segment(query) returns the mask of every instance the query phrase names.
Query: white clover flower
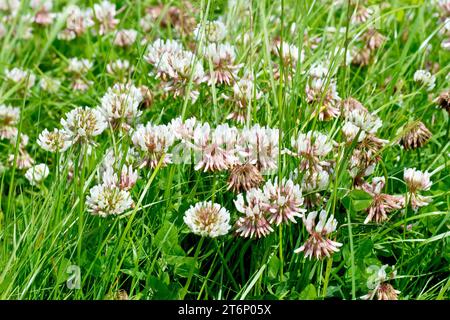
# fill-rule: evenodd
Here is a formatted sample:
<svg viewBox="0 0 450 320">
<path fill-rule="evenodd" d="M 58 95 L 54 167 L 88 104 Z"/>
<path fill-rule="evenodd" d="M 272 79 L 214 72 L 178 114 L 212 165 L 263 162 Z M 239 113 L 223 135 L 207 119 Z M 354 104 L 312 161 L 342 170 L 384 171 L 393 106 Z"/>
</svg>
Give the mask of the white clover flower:
<svg viewBox="0 0 450 320">
<path fill-rule="evenodd" d="M 223 98 L 231 102 L 233 106 L 233 110 L 227 117 L 227 119 L 233 119 L 239 123 L 244 124 L 248 116 L 248 107 L 252 105 L 252 100 L 258 100 L 262 97 L 262 93 L 256 89 L 256 86 L 252 76 L 249 74 L 245 74 L 243 78 L 240 79 L 233 84 L 233 95 L 229 96 L 222 94 Z"/>
<path fill-rule="evenodd" d="M 150 14 L 146 13 L 139 21 L 139 25 L 145 33 L 149 33 L 154 25 L 155 21 L 154 17 Z"/>
<path fill-rule="evenodd" d="M 266 127 L 261 127 L 257 124 L 250 128 L 243 128 L 239 144 L 239 155 L 245 159 L 245 161 L 255 165 L 261 172 L 275 170 L 278 166 L 277 162 L 279 154 L 279 130 Z"/>
<path fill-rule="evenodd" d="M 164 56 L 168 55 L 171 56 L 183 50 L 183 46 L 179 41 L 175 40 L 167 40 L 165 41 L 161 39 L 156 39 L 152 44 L 147 47 L 147 54 L 143 57 L 147 62 L 157 67 L 160 63 Z"/>
<path fill-rule="evenodd" d="M 319 65 L 314 66 L 310 71 L 311 72 L 306 87 L 306 101 L 310 104 L 314 104 L 314 108 L 312 114 L 314 116 L 318 115 L 318 119 L 321 121 L 328 121 L 332 119 L 337 118 L 340 114 L 339 106 L 338 105 L 341 99 L 337 91 L 336 79 L 327 79 L 326 77 L 328 70 L 325 70 L 325 63 L 323 66 Z"/>
<path fill-rule="evenodd" d="M 178 117 L 173 119 L 172 120 L 169 125 L 169 126 L 171 130 L 175 136 L 176 139 L 184 141 L 191 141 L 193 138 L 194 134 L 194 130 L 196 126 L 197 122 L 197 120 L 194 116 L 188 119 L 183 121 L 181 117 Z"/>
<path fill-rule="evenodd" d="M 264 185 L 263 190 L 264 195 L 267 200 L 260 205 L 269 213 L 268 221 L 271 223 L 275 223 L 278 227 L 281 223 L 287 223 L 291 222 L 296 223 L 295 217 L 303 217 L 303 213 L 307 211 L 302 208 L 303 202 L 302 192 L 299 185 L 295 184 L 292 180 L 283 178 L 280 184 L 276 177 L 273 182 L 270 180 Z"/>
<path fill-rule="evenodd" d="M 322 159 L 327 156 L 331 152 L 333 148 L 334 141 L 330 139 L 325 135 L 316 131 L 310 131 L 307 133 L 298 133 L 298 135 L 291 138 L 291 145 L 293 149 L 293 152 L 287 150 L 288 153 L 301 159 L 300 167 L 302 170 L 309 169 L 313 171 L 317 171 L 322 169 L 322 167 L 328 165 L 328 163 Z"/>
<path fill-rule="evenodd" d="M 310 236 L 310 238 L 300 247 L 294 251 L 295 253 L 304 252 L 306 258 L 314 258 L 318 260 L 324 258 L 325 256 L 329 258 L 334 252 L 338 252 L 342 244 L 328 239 L 329 235 L 335 231 L 337 227 L 337 221 L 332 214 L 327 218 L 327 213 L 323 209 L 320 214 L 317 211 L 313 211 L 308 214 L 305 220 L 303 216 L 303 221 Z M 319 221 L 316 224 L 316 216 L 319 214 Z"/>
<path fill-rule="evenodd" d="M 58 39 L 69 41 L 74 39 L 78 36 L 80 36 L 85 33 L 88 29 L 94 25 L 92 8 L 90 8 L 83 10 L 79 7 L 75 5 L 68 5 L 65 9 L 63 14 L 67 17 L 66 20 L 66 28 L 60 32 L 57 36 Z"/>
<path fill-rule="evenodd" d="M 129 130 L 129 125 L 131 125 L 141 116 L 142 112 L 138 108 L 143 99 L 141 91 L 129 82 L 128 84 L 116 84 L 112 87 L 110 87 L 102 98 L 99 109 L 103 114 L 107 120 L 114 127 L 118 125 L 128 125 L 124 128 Z"/>
<path fill-rule="evenodd" d="M 98 215 L 101 217 L 106 217 L 110 215 L 119 215 L 129 209 L 133 207 L 134 203 L 129 192 L 125 190 L 122 190 L 118 187 L 112 185 L 102 184 L 101 185 L 97 185 L 90 189 L 90 195 L 87 196 L 86 200 L 87 210 L 93 215 Z"/>
<path fill-rule="evenodd" d="M 427 87 L 427 90 L 430 91 L 434 89 L 435 85 L 436 77 L 429 72 L 430 71 L 422 70 L 417 70 L 414 74 L 414 81 L 419 83 Z"/>
<path fill-rule="evenodd" d="M 391 195 L 382 193 L 383 188 L 385 184 L 385 177 L 374 177 L 371 184 L 364 182 L 361 188 L 366 192 L 372 196 L 372 200 L 370 206 L 366 210 L 368 215 L 363 223 L 366 224 L 371 221 L 378 223 L 380 223 L 387 220 L 388 218 L 387 214 L 395 210 L 398 210 L 404 207 L 405 203 L 405 199 L 404 196 L 396 195 Z"/>
<path fill-rule="evenodd" d="M 45 164 L 38 164 L 28 169 L 25 174 L 26 179 L 27 179 L 32 186 L 40 184 L 49 174 L 49 169 L 47 165 Z"/>
<path fill-rule="evenodd" d="M 424 196 L 418 193 L 421 191 L 426 191 L 430 189 L 432 185 L 432 181 L 430 180 L 431 174 L 427 171 L 423 172 L 414 168 L 406 168 L 404 171 L 404 179 L 408 188 L 408 194 L 410 198 L 412 209 L 416 210 L 421 207 L 426 206 L 433 201 L 430 196 Z"/>
<path fill-rule="evenodd" d="M 49 12 L 52 10 L 53 6 L 53 0 L 31 0 L 30 2 L 30 6 L 33 10 L 37 11 L 34 18 L 34 22 L 41 25 L 49 25 L 53 23 L 54 19 L 56 16 L 56 14 Z"/>
<path fill-rule="evenodd" d="M 36 78 L 36 76 L 30 71 L 24 70 L 16 67 L 11 70 L 7 69 L 5 71 L 5 75 L 7 79 L 15 83 L 22 83 L 26 84 L 27 88 L 30 88 L 34 86 Z"/>
<path fill-rule="evenodd" d="M 144 126 L 141 123 L 133 133 L 131 138 L 133 143 L 137 150 L 141 152 L 143 157 L 141 167 L 146 165 L 152 168 L 156 168 L 156 167 L 163 156 L 164 158 L 161 165 L 164 166 L 172 162 L 172 154 L 168 152 L 170 147 L 174 144 L 175 137 L 169 126 L 163 125 L 154 125 L 149 122 Z"/>
<path fill-rule="evenodd" d="M 285 65 L 290 66 L 295 69 L 295 67 L 299 61 L 302 62 L 304 61 L 304 54 L 303 49 L 301 52 L 298 47 L 292 44 L 290 44 L 286 42 L 277 41 L 274 46 L 273 45 L 272 51 L 275 55 L 281 57 L 282 60 Z"/>
<path fill-rule="evenodd" d="M 125 77 L 130 73 L 134 71 L 134 68 L 127 59 L 118 59 L 116 60 L 111 62 L 107 64 L 106 69 L 106 71 L 110 74 L 116 76 L 120 76 L 118 77 L 123 78 Z"/>
<path fill-rule="evenodd" d="M 436 4 L 441 11 L 444 16 L 450 16 L 450 0 L 438 0 Z"/>
<path fill-rule="evenodd" d="M 40 133 L 37 141 L 38 145 L 45 150 L 51 152 L 63 152 L 67 150 L 71 145 L 70 138 L 64 130 L 58 129 L 55 128 L 52 132 L 45 129 Z"/>
<path fill-rule="evenodd" d="M 39 84 L 41 89 L 45 91 L 50 93 L 54 93 L 58 92 L 59 89 L 61 84 L 61 81 L 57 79 L 52 78 L 47 76 L 43 76 L 40 81 Z"/>
<path fill-rule="evenodd" d="M 16 126 L 19 122 L 20 118 L 20 108 L 3 105 L 0 105 L 0 139 L 11 139 L 16 136 L 18 131 Z"/>
<path fill-rule="evenodd" d="M 91 70 L 93 66 L 93 62 L 87 59 L 80 59 L 76 57 L 72 58 L 71 57 L 68 61 L 69 63 L 67 68 L 67 72 L 69 72 L 81 75 L 86 73 L 90 70 Z"/>
<path fill-rule="evenodd" d="M 37 10 L 43 10 L 48 11 L 52 10 L 53 6 L 53 0 L 30 0 L 30 2 L 29 4 L 32 9 Z"/>
<path fill-rule="evenodd" d="M 230 85 L 237 78 L 237 74 L 242 66 L 242 64 L 237 65 L 235 62 L 236 58 L 236 48 L 228 43 L 223 44 L 211 43 L 204 48 L 203 55 L 208 65 L 211 61 L 212 66 L 212 70 L 208 76 L 208 84 L 216 83 L 221 84 L 225 84 Z"/>
<path fill-rule="evenodd" d="M 432 183 L 430 179 L 431 175 L 428 171 L 423 172 L 414 168 L 406 168 L 404 171 L 404 179 L 408 187 L 411 192 L 421 191 L 425 191 L 430 189 L 432 185 Z"/>
<path fill-rule="evenodd" d="M 120 47 L 124 47 L 131 46 L 136 40 L 137 35 L 137 31 L 133 29 L 123 29 L 116 32 L 113 44 Z"/>
<path fill-rule="evenodd" d="M 138 171 L 134 169 L 131 165 L 123 165 L 120 174 L 119 184 L 119 188 L 122 190 L 130 190 L 136 183 L 139 177 Z"/>
<path fill-rule="evenodd" d="M 311 171 L 306 171 L 303 177 L 301 186 L 302 186 L 303 191 L 307 193 L 314 191 L 322 190 L 326 189 L 329 184 L 330 178 L 330 176 L 328 172 L 324 170 L 318 170 L 320 171 L 316 171 L 310 172 Z"/>
<path fill-rule="evenodd" d="M 220 42 L 224 40 L 227 34 L 226 26 L 225 26 L 223 22 L 217 20 L 215 21 L 205 21 L 204 24 L 204 38 L 206 38 L 206 41 L 213 42 Z M 193 34 L 195 39 L 200 40 L 202 36 L 201 34 L 202 30 L 202 23 L 199 23 L 195 29 L 194 28 Z"/>
<path fill-rule="evenodd" d="M 83 92 L 87 90 L 93 85 L 93 81 L 87 80 L 80 78 L 75 78 L 71 84 L 71 88 L 77 91 Z"/>
<path fill-rule="evenodd" d="M 188 80 L 192 76 L 192 81 L 195 83 L 199 83 L 204 81 L 204 72 L 202 64 L 195 57 L 193 53 L 189 51 L 181 51 L 172 58 L 170 62 L 173 70 L 176 72 L 175 79 Z"/>
<path fill-rule="evenodd" d="M 203 237 L 210 237 L 214 238 L 219 236 L 226 235 L 229 231 L 231 227 L 230 222 L 230 215 L 227 209 L 216 203 L 208 202 L 200 202 L 191 207 L 185 212 L 184 221 L 192 232 Z"/>
<path fill-rule="evenodd" d="M 329 66 L 327 63 L 321 62 L 315 62 L 311 67 L 308 72 L 308 75 L 313 78 L 323 79 L 324 78 L 329 74 Z"/>
<path fill-rule="evenodd" d="M 103 35 L 109 32 L 113 31 L 119 22 L 119 19 L 114 18 L 117 14 L 116 5 L 106 0 L 103 0 L 102 2 L 94 4 L 94 16 L 95 20 L 99 23 L 99 27 L 98 34 Z"/>
<path fill-rule="evenodd" d="M 174 97 L 184 96 L 190 82 L 194 85 L 198 85 L 206 80 L 203 67 L 200 61 L 192 52 L 184 50 L 179 42 L 170 40 L 164 41 L 159 39 L 149 46 L 146 56 L 144 58 L 146 61 L 154 66 L 156 77 L 163 81 L 163 91 L 172 93 Z M 200 94 L 194 87 L 189 93 L 191 99 L 194 103 Z"/>
<path fill-rule="evenodd" d="M 354 140 L 359 131 L 362 130 L 357 140 L 360 142 L 365 138 L 367 134 L 375 134 L 382 125 L 381 119 L 375 115 L 371 114 L 363 109 L 354 109 L 345 114 L 346 121 L 343 126 L 342 130 L 348 142 Z"/>
<path fill-rule="evenodd" d="M 78 107 L 73 110 L 67 113 L 66 114 L 66 119 L 61 119 L 61 124 L 68 135 L 71 142 L 75 143 L 79 141 L 86 142 L 90 142 L 92 139 L 94 137 L 101 134 L 107 127 L 107 122 L 105 118 L 102 114 L 98 109 L 94 109 L 87 107 Z"/>
<path fill-rule="evenodd" d="M 8 161 L 10 165 L 13 165 L 15 161 L 15 163 L 16 167 L 21 170 L 30 168 L 34 164 L 34 160 L 26 150 L 22 148 L 19 148 L 19 152 L 18 152 L 17 156 L 14 154 L 10 154 L 8 157 Z"/>
<path fill-rule="evenodd" d="M 116 150 L 111 147 L 106 152 L 101 164 L 100 173 L 102 184 L 113 187 L 117 187 L 121 190 L 125 190 L 127 191 L 132 189 L 136 183 L 139 177 L 138 171 L 134 167 L 136 163 L 138 155 L 134 148 L 129 148 L 126 152 L 121 148 Z"/>
<path fill-rule="evenodd" d="M 307 134 L 299 133 L 296 138 L 292 136 L 291 143 L 298 155 L 313 155 L 323 157 L 329 154 L 332 150 L 333 146 L 333 142 L 325 135 L 319 132 L 315 131 L 309 131 Z"/>
<path fill-rule="evenodd" d="M 237 135 L 238 133 L 236 127 L 229 127 L 228 124 L 222 124 L 218 126 L 212 131 L 208 123 L 197 125 L 194 131 L 193 147 L 197 152 L 195 157 L 199 157 L 195 166 L 195 170 L 212 171 L 217 171 L 226 170 L 237 163 L 236 150 Z"/>
<path fill-rule="evenodd" d="M 236 210 L 244 214 L 236 222 L 235 226 L 237 234 L 242 237 L 259 238 L 267 236 L 270 233 L 274 231 L 266 217 L 266 211 L 262 208 L 262 204 L 268 201 L 263 192 L 259 189 L 253 188 L 248 191 L 245 196 L 245 201 L 243 195 L 239 194 L 234 202 Z"/>
</svg>

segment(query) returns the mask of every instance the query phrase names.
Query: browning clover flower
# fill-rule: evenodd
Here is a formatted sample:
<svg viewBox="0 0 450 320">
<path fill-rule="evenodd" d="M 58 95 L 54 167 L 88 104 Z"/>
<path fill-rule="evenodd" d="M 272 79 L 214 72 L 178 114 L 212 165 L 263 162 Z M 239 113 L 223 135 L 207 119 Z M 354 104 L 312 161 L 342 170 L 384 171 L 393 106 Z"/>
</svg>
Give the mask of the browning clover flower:
<svg viewBox="0 0 450 320">
<path fill-rule="evenodd" d="M 419 121 L 414 122 L 407 125 L 404 131 L 400 140 L 400 143 L 406 150 L 419 148 L 425 145 L 431 138 L 432 134 L 424 124 L 423 122 Z"/>
<path fill-rule="evenodd" d="M 166 4 L 160 4 L 147 7 L 145 16 L 140 20 L 140 24 L 144 31 L 148 32 L 153 28 L 158 26 L 157 22 L 159 22 L 159 27 L 166 28 L 174 27 L 176 32 L 182 35 L 187 35 L 191 34 L 197 24 L 194 16 L 197 12 L 197 10 L 190 1 L 181 0 L 180 7 L 174 6 L 169 6 Z"/>
<path fill-rule="evenodd" d="M 227 234 L 231 227 L 230 222 L 230 215 L 227 209 L 216 203 L 208 202 L 200 202 L 191 207 L 186 211 L 183 219 L 185 223 L 193 233 L 205 237 L 209 237 L 213 238 Z"/>
<path fill-rule="evenodd" d="M 331 240 L 328 238 L 330 234 L 336 230 L 337 222 L 332 214 L 327 221 L 327 215 L 326 211 L 322 210 L 319 215 L 319 222 L 316 224 L 317 211 L 313 211 L 309 213 L 306 219 L 303 216 L 303 220 L 307 230 L 310 235 L 309 239 L 300 247 L 294 251 L 295 253 L 304 252 L 306 258 L 312 259 L 313 257 L 318 260 L 324 258 L 325 256 L 329 258 L 334 252 L 338 252 L 342 244 Z"/>
<path fill-rule="evenodd" d="M 382 190 L 385 184 L 385 180 L 384 177 L 374 177 L 371 184 L 365 183 L 362 185 L 362 189 L 368 193 L 373 197 L 370 205 L 366 211 L 368 215 L 367 216 L 363 224 L 373 221 L 376 223 L 380 223 L 388 219 L 387 214 L 393 211 L 403 208 L 405 204 L 405 200 L 403 196 L 397 195 L 393 195 L 383 194 Z"/>
<path fill-rule="evenodd" d="M 260 172 L 254 164 L 248 163 L 238 164 L 233 166 L 230 171 L 230 175 L 228 181 L 228 190 L 232 190 L 234 192 L 240 192 L 244 190 L 247 191 L 251 189 L 259 186 L 264 180 Z"/>
<path fill-rule="evenodd" d="M 439 106 L 441 108 L 445 110 L 449 115 L 450 113 L 450 90 L 445 90 L 447 91 L 442 92 L 436 100 L 436 102 Z"/>
</svg>

